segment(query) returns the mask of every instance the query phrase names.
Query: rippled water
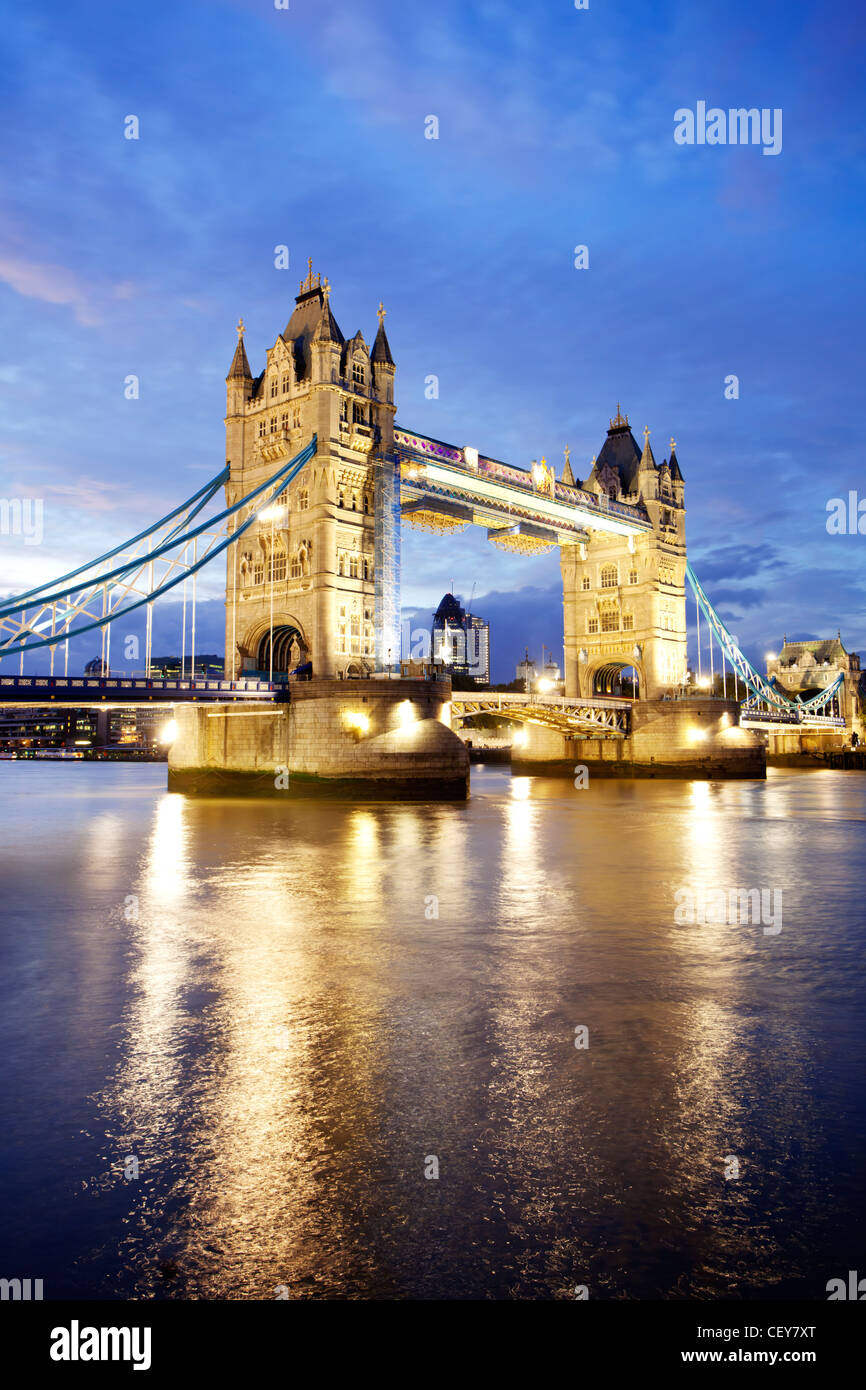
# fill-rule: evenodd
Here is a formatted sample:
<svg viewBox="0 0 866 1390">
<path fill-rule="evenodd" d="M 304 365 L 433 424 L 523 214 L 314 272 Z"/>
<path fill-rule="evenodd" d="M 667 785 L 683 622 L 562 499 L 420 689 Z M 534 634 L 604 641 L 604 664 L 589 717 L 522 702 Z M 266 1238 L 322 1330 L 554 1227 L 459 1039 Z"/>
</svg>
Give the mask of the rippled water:
<svg viewBox="0 0 866 1390">
<path fill-rule="evenodd" d="M 862 774 L 771 772 L 767 783 L 597 782 L 588 789 L 476 767 L 468 804 L 436 806 L 194 800 L 166 793 L 162 766 L 9 764 L 0 767 L 2 858 L 0 1162 L 3 1191 L 0 1276 L 44 1278 L 46 1296 L 272 1298 L 280 1285 L 293 1297 L 572 1297 L 581 1284 L 596 1298 L 825 1296 L 826 1281 L 863 1265 L 865 778 Z M 674 894 L 685 885 L 783 889 L 783 931 L 773 937 L 756 925 L 677 925 Z M 139 1178 L 123 1178 L 126 1156 L 138 1159 Z M 575 1048 L 576 1026 L 589 1028 L 589 1048 Z M 730 1155 L 741 1176 L 725 1180 Z"/>
</svg>

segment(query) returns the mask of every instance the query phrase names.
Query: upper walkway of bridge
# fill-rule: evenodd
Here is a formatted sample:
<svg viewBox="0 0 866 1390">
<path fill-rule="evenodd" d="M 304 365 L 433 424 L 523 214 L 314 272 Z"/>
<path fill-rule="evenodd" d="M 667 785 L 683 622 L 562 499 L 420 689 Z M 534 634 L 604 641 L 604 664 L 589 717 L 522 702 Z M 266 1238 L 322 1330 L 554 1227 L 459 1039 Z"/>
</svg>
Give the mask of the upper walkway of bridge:
<svg viewBox="0 0 866 1390">
<path fill-rule="evenodd" d="M 406 520 L 427 518 L 430 525 L 446 531 L 473 524 L 487 527 L 490 539 L 506 541 L 511 531 L 518 549 L 519 541 L 566 545 L 584 543 L 592 530 L 627 536 L 640 535 L 653 529 L 643 503 L 629 504 L 556 480 L 553 469 L 542 460 L 527 471 L 478 454 L 473 448 L 461 448 L 396 425 L 394 435 L 395 449 L 401 465 L 402 514 Z"/>
</svg>

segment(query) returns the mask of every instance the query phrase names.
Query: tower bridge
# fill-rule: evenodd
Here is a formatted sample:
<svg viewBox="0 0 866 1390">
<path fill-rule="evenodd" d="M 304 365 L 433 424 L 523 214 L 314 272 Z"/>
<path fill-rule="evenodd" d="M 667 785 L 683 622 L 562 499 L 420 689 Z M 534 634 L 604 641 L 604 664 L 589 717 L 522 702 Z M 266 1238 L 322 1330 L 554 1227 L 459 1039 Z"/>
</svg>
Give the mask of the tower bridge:
<svg viewBox="0 0 866 1390">
<path fill-rule="evenodd" d="M 400 688 L 380 685 L 401 672 L 400 586 L 402 525 L 451 536 L 470 526 L 483 527 L 492 545 L 515 558 L 558 549 L 562 576 L 565 692 L 559 702 L 518 698 L 505 702 L 544 761 L 558 748 L 568 760 L 578 738 L 632 743 L 627 761 L 641 760 L 640 748 L 678 746 L 684 765 L 755 765 L 764 726 L 845 731 L 841 678 L 814 691 L 787 690 L 778 672 L 765 678 L 748 662 L 710 602 L 687 559 L 685 484 L 674 441 L 658 463 L 646 428 L 641 448 L 619 406 L 583 479 L 575 476 L 568 448 L 559 478 L 543 457 L 525 469 L 396 423 L 395 367 L 381 303 L 372 347 L 361 332 L 345 337 L 331 308 L 330 285 L 309 267 L 289 318 L 253 375 L 241 320 L 226 382 L 225 465 L 209 483 L 158 522 L 62 578 L 0 603 L 0 658 L 18 658 L 19 672 L 1 675 L 0 701 L 16 701 L 44 689 L 29 679 L 47 680 L 44 699 L 71 699 L 78 689 L 68 671 L 69 639 L 90 631 L 101 635 L 104 666 L 109 670 L 111 625 L 139 608 L 146 618 L 144 671 L 130 687 L 104 685 L 92 699 L 125 703 L 173 696 L 178 705 L 302 702 L 310 738 L 314 690 L 284 685 L 289 671 L 306 671 L 324 700 L 367 704 L 379 711 L 376 730 L 361 709 L 328 725 L 338 743 L 363 731 L 411 770 L 412 752 L 428 737 L 431 767 L 454 758 L 435 731 L 407 733 Z M 220 557 L 226 562 L 225 683 L 189 683 L 172 693 L 150 681 L 152 604 L 182 584 L 184 644 L 190 598 L 190 672 L 194 661 L 197 575 Z M 748 690 L 746 702 L 683 701 L 688 673 L 687 593 L 694 596 L 699 674 L 703 655 L 702 618 L 712 684 L 715 656 Z M 478 713 L 488 697 L 447 699 L 442 681 L 421 700 L 428 724 Z M 50 654 L 48 678 L 24 675 L 24 656 L 38 648 Z M 619 677 L 632 671 L 637 703 L 617 699 Z M 715 702 L 718 728 L 704 717 Z M 242 721 L 248 729 L 266 727 L 263 719 Z M 226 505 L 211 515 L 222 489 Z"/>
</svg>

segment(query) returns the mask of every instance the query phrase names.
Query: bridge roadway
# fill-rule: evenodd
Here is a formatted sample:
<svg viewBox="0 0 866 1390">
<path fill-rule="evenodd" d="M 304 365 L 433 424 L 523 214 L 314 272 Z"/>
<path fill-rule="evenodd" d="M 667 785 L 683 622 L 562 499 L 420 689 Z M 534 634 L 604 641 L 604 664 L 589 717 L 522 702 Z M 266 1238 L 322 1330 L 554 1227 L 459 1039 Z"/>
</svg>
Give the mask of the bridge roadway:
<svg viewBox="0 0 866 1390">
<path fill-rule="evenodd" d="M 0 705 L 21 705 L 36 706 L 58 703 L 83 707 L 111 704 L 121 706 L 150 703 L 168 706 L 190 701 L 210 702 L 257 701 L 281 701 L 289 698 L 288 686 L 263 680 L 186 679 L 98 677 L 2 676 L 0 680 Z"/>
<path fill-rule="evenodd" d="M 290 701 L 292 692 L 288 683 L 254 679 L 240 680 L 94 677 L 0 676 L 0 706 L 65 704 L 80 707 L 147 704 L 167 707 L 186 702 Z M 480 713 L 499 714 L 514 721 L 539 724 L 566 733 L 604 734 L 620 738 L 629 736 L 631 699 L 615 697 L 569 697 L 554 695 L 478 691 L 452 694 L 452 715 L 457 721 Z M 799 719 L 795 713 L 743 710 L 739 726 L 772 732 L 807 728 L 837 730 L 847 727 L 842 717 L 810 715 Z"/>
<path fill-rule="evenodd" d="M 629 734 L 631 699 L 615 697 L 591 697 L 583 698 L 552 695 L 490 692 L 455 692 L 452 696 L 451 708 L 453 718 L 461 719 L 478 714 L 500 714 L 517 722 L 541 724 L 565 733 L 582 732 L 586 734 L 601 733 L 624 738 Z"/>
<path fill-rule="evenodd" d="M 818 729 L 838 730 L 847 728 L 845 719 L 840 716 L 827 716 L 805 713 L 800 717 L 794 713 L 790 714 L 779 711 L 749 711 L 743 710 L 740 719 L 740 728 L 762 729 L 768 732 L 788 732 L 794 729 Z"/>
<path fill-rule="evenodd" d="M 629 698 L 603 697 L 582 698 L 533 694 L 482 692 L 476 695 L 471 692 L 457 692 L 452 698 L 452 715 L 459 719 L 482 713 L 496 713 L 516 721 L 542 724 L 566 733 L 578 730 L 588 733 L 601 732 L 618 737 L 627 737 L 630 727 L 629 713 L 633 703 Z M 767 732 L 816 729 L 837 730 L 846 728 L 844 717 L 757 711 L 742 710 L 740 728 L 762 729 Z"/>
</svg>

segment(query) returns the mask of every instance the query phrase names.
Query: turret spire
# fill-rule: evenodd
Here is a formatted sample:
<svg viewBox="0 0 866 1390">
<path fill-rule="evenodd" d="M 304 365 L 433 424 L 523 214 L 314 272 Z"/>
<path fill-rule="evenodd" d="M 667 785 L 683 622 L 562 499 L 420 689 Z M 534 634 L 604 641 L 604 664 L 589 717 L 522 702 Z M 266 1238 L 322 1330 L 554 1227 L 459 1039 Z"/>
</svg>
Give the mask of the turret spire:
<svg viewBox="0 0 866 1390">
<path fill-rule="evenodd" d="M 228 375 L 226 379 L 228 381 L 233 379 L 252 380 L 252 376 L 244 345 L 245 326 L 242 318 L 240 318 L 237 327 L 238 340 Z"/>
<path fill-rule="evenodd" d="M 381 300 L 377 312 L 379 324 L 371 355 L 371 361 L 375 363 L 384 363 L 393 366 L 394 362 L 385 330 L 384 322 L 386 311 Z"/>
<path fill-rule="evenodd" d="M 683 477 L 677 460 L 676 451 L 676 442 L 672 435 L 670 442 L 671 446 L 671 453 L 669 463 L 670 472 L 672 480 L 676 482 L 683 482 Z"/>
<path fill-rule="evenodd" d="M 648 427 L 644 427 L 644 448 L 641 457 L 641 467 L 655 467 L 655 461 L 652 449 L 649 441 L 651 432 Z"/>
<path fill-rule="evenodd" d="M 574 478 L 570 461 L 570 447 L 566 444 L 564 453 L 565 459 L 564 467 L 561 481 L 568 486 L 574 486 Z"/>
</svg>

